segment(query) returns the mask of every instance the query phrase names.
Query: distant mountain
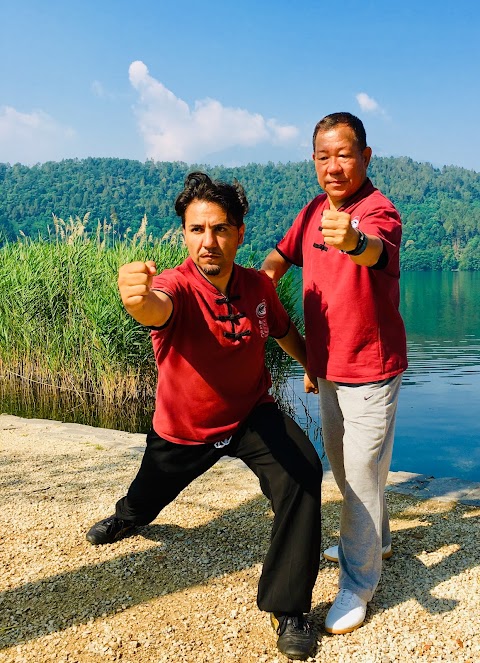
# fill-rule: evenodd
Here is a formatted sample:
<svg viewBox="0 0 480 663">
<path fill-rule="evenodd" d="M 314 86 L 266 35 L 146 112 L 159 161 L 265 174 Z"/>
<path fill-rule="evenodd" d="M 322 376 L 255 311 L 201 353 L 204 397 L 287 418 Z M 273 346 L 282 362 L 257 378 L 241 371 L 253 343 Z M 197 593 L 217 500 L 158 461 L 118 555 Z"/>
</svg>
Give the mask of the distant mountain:
<svg viewBox="0 0 480 663">
<path fill-rule="evenodd" d="M 241 258 L 255 251 L 260 260 L 283 235 L 301 208 L 320 191 L 316 179 L 312 162 L 253 164 L 236 168 L 199 166 L 178 162 L 143 162 L 111 158 L 89 158 L 82 160 L 73 159 L 32 166 L 0 164 L 0 236 L 13 242 L 21 233 L 34 238 L 54 234 L 53 216 L 64 219 L 89 216 L 88 229 L 95 234 L 98 223 L 111 226 L 110 235 L 120 237 L 136 232 L 145 213 L 148 220 L 148 232 L 162 237 L 180 225 L 173 209 L 174 200 L 181 189 L 186 174 L 196 169 L 205 170 L 213 177 L 232 181 L 235 177 L 244 185 L 250 204 L 245 243 L 241 250 Z M 438 169 L 426 163 L 418 163 L 408 158 L 373 157 L 368 173 L 376 186 L 395 203 L 403 217 L 402 269 L 453 269 L 480 270 L 480 173 L 452 166 Z"/>
</svg>

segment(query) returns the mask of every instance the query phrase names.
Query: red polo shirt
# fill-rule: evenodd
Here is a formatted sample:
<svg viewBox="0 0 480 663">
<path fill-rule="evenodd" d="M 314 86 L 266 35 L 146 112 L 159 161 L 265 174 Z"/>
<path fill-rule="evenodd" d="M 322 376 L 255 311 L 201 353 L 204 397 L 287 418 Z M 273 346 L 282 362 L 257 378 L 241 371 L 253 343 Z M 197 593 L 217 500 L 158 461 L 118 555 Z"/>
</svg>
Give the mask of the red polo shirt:
<svg viewBox="0 0 480 663">
<path fill-rule="evenodd" d="M 264 359 L 267 336 L 281 338 L 288 333 L 290 320 L 268 277 L 254 270 L 234 265 L 226 297 L 207 280 L 189 257 L 184 263 L 174 269 L 166 270 L 154 278 L 152 287 L 167 294 L 173 302 L 173 313 L 167 324 L 161 330 L 152 330 L 151 336 L 158 370 L 158 380 L 153 427 L 157 434 L 172 442 L 186 444 L 211 443 L 229 438 L 255 407 L 261 403 L 274 401 L 269 392 L 271 381 Z"/>
<path fill-rule="evenodd" d="M 351 215 L 352 224 L 364 232 L 382 238 L 386 254 L 385 266 L 379 269 L 356 265 L 349 256 L 332 247 L 326 247 L 320 230 L 322 213 L 329 205 L 326 194 L 319 195 L 301 211 L 286 235 L 277 246 L 279 253 L 290 262 L 303 268 L 303 290 L 306 337 L 309 370 L 318 377 L 338 382 L 361 383 L 382 380 L 398 374 L 407 368 L 405 328 L 399 312 L 399 252 L 401 236 L 401 220 L 393 204 L 367 180 L 340 210 Z"/>
</svg>

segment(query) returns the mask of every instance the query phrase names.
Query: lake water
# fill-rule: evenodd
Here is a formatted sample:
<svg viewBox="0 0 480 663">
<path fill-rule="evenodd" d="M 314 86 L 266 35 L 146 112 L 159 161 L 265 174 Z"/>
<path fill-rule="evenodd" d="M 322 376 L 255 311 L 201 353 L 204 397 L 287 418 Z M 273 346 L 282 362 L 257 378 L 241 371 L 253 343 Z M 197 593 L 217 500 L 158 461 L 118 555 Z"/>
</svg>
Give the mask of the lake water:
<svg viewBox="0 0 480 663">
<path fill-rule="evenodd" d="M 401 281 L 401 307 L 407 330 L 410 366 L 405 375 L 400 397 L 392 469 L 421 473 L 437 477 L 454 477 L 480 482 L 480 273 L 434 273 L 403 273 Z M 146 431 L 150 425 L 153 403 L 134 404 L 127 410 L 107 410 L 88 400 L 54 398 L 46 390 L 5 391 L 0 382 L 0 411 L 26 417 L 53 419 L 132 431 Z M 289 381 L 287 393 L 294 402 L 297 419 L 307 430 L 317 448 L 321 449 L 318 397 L 303 394 L 303 381 L 297 373 Z"/>
<path fill-rule="evenodd" d="M 410 273 L 401 275 L 401 308 L 407 331 L 409 358 L 409 367 L 404 376 L 399 402 L 392 470 L 416 472 L 438 477 L 455 477 L 472 481 L 480 481 L 480 273 L 451 272 Z M 290 389 L 295 401 L 298 421 L 307 428 L 316 445 L 321 446 L 319 431 L 321 424 L 319 414 L 318 397 L 303 394 L 303 380 L 298 374 L 291 379 Z"/>
</svg>

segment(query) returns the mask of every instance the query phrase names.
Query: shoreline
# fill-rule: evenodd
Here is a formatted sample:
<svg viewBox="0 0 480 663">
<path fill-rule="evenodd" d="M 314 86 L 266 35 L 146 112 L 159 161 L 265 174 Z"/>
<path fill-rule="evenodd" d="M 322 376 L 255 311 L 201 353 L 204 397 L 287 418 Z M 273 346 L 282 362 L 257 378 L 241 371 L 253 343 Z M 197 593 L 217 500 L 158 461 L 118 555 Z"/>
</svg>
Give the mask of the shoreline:
<svg viewBox="0 0 480 663">
<path fill-rule="evenodd" d="M 131 433 L 115 430 L 74 423 L 65 423 L 56 420 L 38 419 L 31 419 L 3 413 L 0 416 L 0 430 L 20 430 L 33 433 L 42 432 L 50 438 L 59 440 L 72 439 L 100 445 L 106 448 L 129 452 L 135 454 L 142 454 L 145 447 L 145 433 Z M 471 482 L 453 477 L 443 477 L 439 478 L 428 475 L 402 471 L 390 471 L 385 491 L 416 497 L 420 499 L 434 499 L 447 502 L 451 501 L 470 506 L 480 506 L 480 482 Z M 324 473 L 323 483 L 334 481 L 331 471 L 327 469 Z M 241 467 L 247 469 L 242 462 L 232 458 L 224 457 L 223 462 L 235 462 Z"/>
</svg>

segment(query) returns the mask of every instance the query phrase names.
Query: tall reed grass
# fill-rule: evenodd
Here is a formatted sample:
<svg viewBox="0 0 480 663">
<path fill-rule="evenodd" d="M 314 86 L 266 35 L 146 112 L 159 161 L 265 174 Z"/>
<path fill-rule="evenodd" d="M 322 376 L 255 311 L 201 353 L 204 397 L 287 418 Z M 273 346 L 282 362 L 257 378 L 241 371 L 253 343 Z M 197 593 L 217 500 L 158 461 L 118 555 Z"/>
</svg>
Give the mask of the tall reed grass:
<svg viewBox="0 0 480 663">
<path fill-rule="evenodd" d="M 17 242 L 4 245 L 1 250 L 0 274 L 0 371 L 5 376 L 19 376 L 25 383 L 40 384 L 71 392 L 77 397 L 92 395 L 111 403 L 120 403 L 127 398 L 139 398 L 152 392 L 155 373 L 148 332 L 127 315 L 121 303 L 117 288 L 117 273 L 120 265 L 136 260 L 154 259 L 160 270 L 178 264 L 185 257 L 185 250 L 177 234 L 157 241 L 147 236 L 145 219 L 137 233 L 130 238 L 112 240 L 108 226 L 98 227 L 94 235 L 85 233 L 86 219 L 55 220 L 56 235 L 48 241 L 23 238 Z"/>
<path fill-rule="evenodd" d="M 120 265 L 136 260 L 155 259 L 159 271 L 180 264 L 187 254 L 179 231 L 158 240 L 148 236 L 146 217 L 142 221 L 139 231 L 133 235 L 120 238 L 113 238 L 109 224 L 99 224 L 94 232 L 87 233 L 88 215 L 82 219 L 54 219 L 55 232 L 48 240 L 23 238 L 14 243 L 7 243 L 0 250 L 0 377 L 5 381 L 21 381 L 25 389 L 42 387 L 72 394 L 71 402 L 95 399 L 107 405 L 121 407 L 127 402 L 154 398 L 156 370 L 148 331 L 133 320 L 124 310 L 117 288 L 117 272 Z M 288 374 L 290 363 L 276 343 L 268 343 L 267 360 L 278 394 Z M 295 318 L 295 286 L 291 279 L 283 279 L 279 295 Z"/>
</svg>

